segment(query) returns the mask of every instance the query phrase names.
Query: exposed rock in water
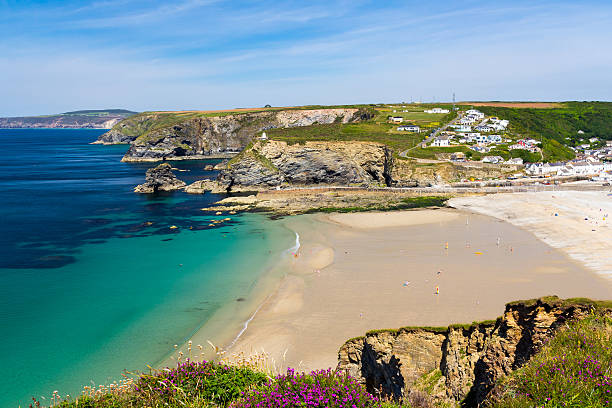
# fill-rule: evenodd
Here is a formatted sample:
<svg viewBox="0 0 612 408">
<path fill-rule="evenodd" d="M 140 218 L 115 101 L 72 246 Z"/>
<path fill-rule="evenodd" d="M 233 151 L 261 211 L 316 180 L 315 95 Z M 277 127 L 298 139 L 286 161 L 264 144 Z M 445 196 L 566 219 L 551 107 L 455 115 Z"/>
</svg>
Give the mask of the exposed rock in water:
<svg viewBox="0 0 612 408">
<path fill-rule="evenodd" d="M 363 337 L 350 340 L 340 348 L 338 368 L 357 378 L 365 384 L 369 391 L 375 393 L 381 391 L 384 395 L 396 398 L 404 397 L 426 379 L 434 383 L 427 384 L 437 400 L 453 404 L 463 400 L 464 406 L 480 406 L 493 389 L 497 380 L 526 364 L 529 360 L 554 334 L 556 330 L 568 320 L 584 317 L 591 311 L 592 305 L 587 302 L 562 301 L 555 296 L 531 301 L 514 302 L 507 305 L 504 315 L 493 322 L 486 322 L 463 326 L 451 326 L 447 328 L 407 328 L 369 332 Z"/>
<path fill-rule="evenodd" d="M 102 135 L 99 139 L 91 144 L 102 144 L 106 145 L 121 144 L 126 144 L 130 143 L 134 138 L 126 135 L 115 129 L 112 129 Z"/>
<path fill-rule="evenodd" d="M 199 180 L 185 187 L 185 192 L 192 194 L 202 194 L 207 191 L 214 193 L 223 193 L 226 191 L 220 188 L 218 183 L 214 180 L 208 179 L 202 179 L 204 180 Z"/>
<path fill-rule="evenodd" d="M 282 185 L 293 186 L 323 185 L 384 186 L 390 181 L 389 171 L 392 165 L 392 153 L 384 144 L 361 142 L 311 142 L 289 145 L 285 142 L 277 141 L 259 141 L 229 162 L 226 169 L 221 171 L 216 181 L 228 191 L 247 191 L 274 188 Z"/>
<path fill-rule="evenodd" d="M 172 191 L 181 189 L 185 187 L 186 183 L 180 180 L 173 174 L 171 165 L 167 163 L 163 163 L 155 167 L 147 170 L 145 183 L 139 185 L 134 188 L 134 192 L 141 193 L 155 193 L 159 191 Z"/>
</svg>

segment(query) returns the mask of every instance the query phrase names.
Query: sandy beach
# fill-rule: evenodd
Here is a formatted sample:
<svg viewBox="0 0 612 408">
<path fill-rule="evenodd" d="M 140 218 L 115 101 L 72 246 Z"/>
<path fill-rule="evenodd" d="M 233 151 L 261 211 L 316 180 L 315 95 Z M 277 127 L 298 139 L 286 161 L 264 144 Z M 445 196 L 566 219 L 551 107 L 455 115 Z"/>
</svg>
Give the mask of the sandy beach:
<svg viewBox="0 0 612 408">
<path fill-rule="evenodd" d="M 362 335 L 368 330 L 419 325 L 440 326 L 495 318 L 502 313 L 505 302 L 554 294 L 563 297 L 588 297 L 599 299 L 612 298 L 612 281 L 604 279 L 564 253 L 547 245 L 526 230 L 491 217 L 452 209 L 395 212 L 296 216 L 286 219 L 287 226 L 300 234 L 301 244 L 297 257 L 292 258 L 285 278 L 261 306 L 256 315 L 229 353 L 264 351 L 270 354 L 279 368 L 288 366 L 305 370 L 336 367 L 338 348 L 349 338 Z"/>
<path fill-rule="evenodd" d="M 575 191 L 559 191 L 557 192 L 544 192 L 501 194 L 485 196 L 453 198 L 448 204 L 458 209 L 488 215 L 508 222 L 527 230 L 552 247 L 560 249 L 571 257 L 612 281 L 612 207 L 612 195 L 606 191 L 597 192 Z"/>
</svg>

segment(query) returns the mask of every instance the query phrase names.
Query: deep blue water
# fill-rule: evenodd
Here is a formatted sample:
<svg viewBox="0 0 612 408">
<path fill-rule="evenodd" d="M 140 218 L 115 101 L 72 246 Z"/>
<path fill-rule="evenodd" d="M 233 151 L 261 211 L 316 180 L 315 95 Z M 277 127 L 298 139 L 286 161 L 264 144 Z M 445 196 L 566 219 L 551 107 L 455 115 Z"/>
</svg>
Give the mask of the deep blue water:
<svg viewBox="0 0 612 408">
<path fill-rule="evenodd" d="M 262 215 L 252 214 L 229 216 L 233 219 L 218 227 L 209 227 L 210 219 L 221 218 L 200 210 L 221 197 L 209 194 L 191 195 L 181 192 L 153 196 L 133 193 L 133 186 L 143 182 L 146 169 L 155 164 L 120 163 L 127 146 L 89 145 L 103 130 L 27 129 L 0 129 L 3 159 L 0 163 L 0 364 L 8 378 L 0 384 L 0 406 L 27 405 L 30 396 L 49 396 L 53 390 L 74 394 L 90 381 L 100 384 L 119 378 L 122 369 L 143 369 L 146 364 L 155 364 L 172 350 L 172 345 L 182 343 L 218 309 L 239 297 L 247 297 L 273 255 L 279 254 L 294 241 L 291 231 Z M 204 171 L 204 166 L 215 161 L 181 161 L 173 163 L 178 177 L 188 183 L 216 173 Z"/>
</svg>

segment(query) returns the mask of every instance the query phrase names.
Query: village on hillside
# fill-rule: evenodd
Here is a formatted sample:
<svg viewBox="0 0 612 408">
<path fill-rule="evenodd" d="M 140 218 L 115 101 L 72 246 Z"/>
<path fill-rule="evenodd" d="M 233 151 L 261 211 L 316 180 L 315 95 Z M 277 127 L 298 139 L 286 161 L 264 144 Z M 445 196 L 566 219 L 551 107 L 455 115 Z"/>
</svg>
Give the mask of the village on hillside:
<svg viewBox="0 0 612 408">
<path fill-rule="evenodd" d="M 542 151 L 542 141 L 529 137 L 523 137 L 509 130 L 510 121 L 502 118 L 486 115 L 475 108 L 464 111 L 457 111 L 457 116 L 444 126 L 432 130 L 420 144 L 420 148 L 446 152 L 436 154 L 436 159 L 457 162 L 478 162 L 493 165 L 513 165 L 522 171 L 512 177 L 590 176 L 593 181 L 612 182 L 612 141 L 604 141 L 597 138 L 582 139 L 585 143 L 575 147 L 570 147 L 576 154 L 575 159 L 563 162 L 546 163 Z M 387 117 L 389 122 L 400 125 L 395 130 L 404 132 L 419 133 L 426 132 L 414 123 L 404 123 L 404 117 L 397 115 Z M 451 110 L 438 107 L 422 110 L 427 114 L 449 114 Z M 527 157 L 536 157 L 540 160 L 525 160 L 518 151 L 532 154 Z M 478 153 L 479 160 L 474 160 L 472 152 Z M 581 130 L 578 135 L 585 134 Z M 501 157 L 503 152 L 507 157 Z"/>
</svg>

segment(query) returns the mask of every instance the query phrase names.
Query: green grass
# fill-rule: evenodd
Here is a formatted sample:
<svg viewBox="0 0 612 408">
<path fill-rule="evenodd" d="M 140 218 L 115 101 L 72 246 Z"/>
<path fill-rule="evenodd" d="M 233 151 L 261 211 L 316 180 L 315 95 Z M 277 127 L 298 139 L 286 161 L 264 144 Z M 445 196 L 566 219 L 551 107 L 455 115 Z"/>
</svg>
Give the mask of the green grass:
<svg viewBox="0 0 612 408">
<path fill-rule="evenodd" d="M 610 407 L 612 402 L 612 319 L 609 315 L 595 313 L 583 320 L 572 322 L 560 330 L 552 340 L 525 366 L 500 383 L 501 395 L 492 407 L 496 408 L 525 408 L 538 407 L 599 408 Z"/>
<path fill-rule="evenodd" d="M 290 144 L 304 144 L 308 141 L 317 141 L 338 142 L 355 141 L 374 142 L 384 144 L 390 147 L 398 152 L 412 147 L 419 143 L 423 139 L 424 135 L 405 132 L 392 132 L 398 125 L 369 121 L 360 123 L 344 124 L 335 123 L 331 124 L 300 127 L 271 129 L 267 133 L 270 140 L 284 141 Z"/>
<path fill-rule="evenodd" d="M 426 197 L 416 197 L 402 198 L 399 202 L 376 204 L 369 206 L 343 207 L 321 207 L 308 209 L 305 213 L 307 214 L 314 213 L 348 213 L 355 212 L 378 211 L 392 211 L 431 207 L 442 207 L 448 199 L 448 197 L 424 196 Z"/>
</svg>

